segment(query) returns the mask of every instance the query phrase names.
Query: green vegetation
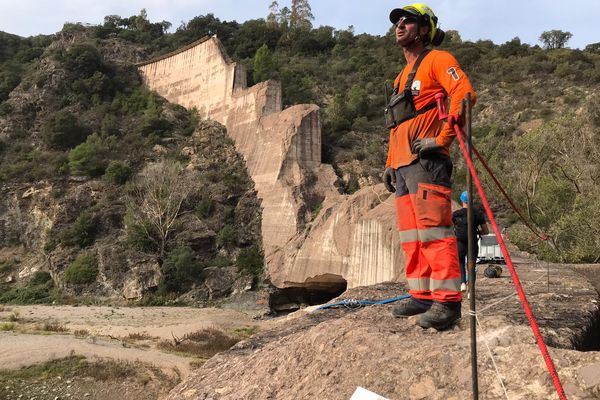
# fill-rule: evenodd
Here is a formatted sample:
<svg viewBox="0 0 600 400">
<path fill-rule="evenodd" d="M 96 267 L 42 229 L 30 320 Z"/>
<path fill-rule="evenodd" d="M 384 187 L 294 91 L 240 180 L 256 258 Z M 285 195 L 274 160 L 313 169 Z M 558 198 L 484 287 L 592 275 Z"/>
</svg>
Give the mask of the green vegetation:
<svg viewBox="0 0 600 400">
<path fill-rule="evenodd" d="M 67 246 L 78 246 L 81 248 L 85 248 L 93 243 L 98 229 L 98 221 L 93 210 L 89 209 L 81 212 L 81 213 L 74 222 L 74 223 L 66 227 L 60 234 L 60 242 Z"/>
<path fill-rule="evenodd" d="M 108 164 L 104 177 L 110 182 L 117 185 L 122 185 L 128 181 L 132 174 L 131 168 L 125 163 L 120 161 L 112 161 Z"/>
<path fill-rule="evenodd" d="M 0 273 L 11 272 L 16 269 L 18 265 L 18 261 L 13 259 L 10 259 L 6 260 L 0 260 Z"/>
<path fill-rule="evenodd" d="M 95 256 L 92 254 L 83 254 L 67 267 L 64 274 L 65 283 L 80 285 L 85 284 L 89 284 L 95 281 L 98 271 L 97 262 Z"/>
<path fill-rule="evenodd" d="M 90 362 L 83 356 L 78 356 L 71 356 L 21 368 L 17 370 L 4 370 L 0 371 L 0 381 L 14 380 L 41 379 L 47 380 L 51 378 L 61 377 L 61 379 L 86 377 L 98 381 L 109 381 L 117 379 L 122 380 L 133 377 L 137 375 L 138 366 L 134 363 L 120 362 L 109 360 L 105 360 Z"/>
<path fill-rule="evenodd" d="M 170 252 L 161 267 L 162 277 L 159 287 L 159 293 L 165 294 L 171 292 L 182 292 L 190 288 L 191 284 L 200 281 L 200 275 L 204 266 L 195 258 L 194 252 L 188 247 L 176 248 Z"/>
<path fill-rule="evenodd" d="M 4 284 L 0 285 L 0 303 L 17 304 L 38 304 L 49 303 L 59 298 L 58 291 L 49 273 L 45 271 L 37 271 L 25 286 L 21 287 L 13 287 L 9 284 Z"/>
<path fill-rule="evenodd" d="M 101 139 L 97 134 L 93 134 L 87 137 L 86 142 L 78 145 L 70 151 L 68 156 L 69 162 L 69 170 L 72 175 L 87 175 L 91 177 L 98 177 L 104 174 L 107 164 L 105 156 L 108 150 L 103 144 Z"/>
<path fill-rule="evenodd" d="M 260 249 L 255 246 L 249 248 L 243 249 L 240 252 L 237 258 L 237 266 L 243 271 L 255 276 L 260 276 L 263 270 L 264 259 L 264 255 Z"/>
</svg>

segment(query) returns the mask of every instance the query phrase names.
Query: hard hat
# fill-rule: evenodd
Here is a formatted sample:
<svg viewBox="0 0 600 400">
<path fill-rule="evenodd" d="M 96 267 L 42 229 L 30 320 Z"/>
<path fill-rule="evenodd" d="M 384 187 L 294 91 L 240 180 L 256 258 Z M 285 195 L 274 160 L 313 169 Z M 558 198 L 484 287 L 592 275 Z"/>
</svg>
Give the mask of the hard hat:
<svg viewBox="0 0 600 400">
<path fill-rule="evenodd" d="M 468 201 L 468 193 L 467 191 L 463 191 L 460 196 L 460 199 L 462 203 L 467 203 Z"/>
<path fill-rule="evenodd" d="M 437 27 L 438 20 L 431 8 L 423 3 L 415 3 L 410 5 L 399 8 L 393 9 L 390 14 L 389 18 L 392 24 L 396 24 L 400 19 L 402 17 L 415 16 L 419 18 L 421 24 L 428 24 L 430 27 L 430 42 L 435 46 L 441 44 L 445 35 L 443 31 Z"/>
</svg>

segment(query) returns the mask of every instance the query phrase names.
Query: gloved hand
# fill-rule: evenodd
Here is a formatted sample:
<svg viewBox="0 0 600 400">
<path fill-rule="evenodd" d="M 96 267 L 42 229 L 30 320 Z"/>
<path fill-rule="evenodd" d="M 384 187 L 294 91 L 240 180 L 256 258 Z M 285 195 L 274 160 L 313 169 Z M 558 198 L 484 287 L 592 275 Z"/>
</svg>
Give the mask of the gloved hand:
<svg viewBox="0 0 600 400">
<path fill-rule="evenodd" d="M 420 139 L 413 140 L 412 147 L 412 152 L 421 156 L 425 155 L 425 154 L 441 150 L 442 146 L 438 144 L 435 138 L 424 138 Z"/>
<path fill-rule="evenodd" d="M 389 192 L 393 193 L 397 190 L 396 189 L 394 185 L 396 182 L 395 170 L 391 167 L 387 167 L 384 172 L 382 176 L 382 179 L 384 184 L 386 188 Z"/>
</svg>

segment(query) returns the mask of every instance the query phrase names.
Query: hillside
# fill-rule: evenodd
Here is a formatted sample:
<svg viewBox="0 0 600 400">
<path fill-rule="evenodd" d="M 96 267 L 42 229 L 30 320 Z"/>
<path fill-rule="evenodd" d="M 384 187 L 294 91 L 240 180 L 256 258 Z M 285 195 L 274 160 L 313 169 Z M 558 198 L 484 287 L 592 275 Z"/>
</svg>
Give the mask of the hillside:
<svg viewBox="0 0 600 400">
<path fill-rule="evenodd" d="M 71 297 L 110 298 L 159 303 L 174 302 L 180 294 L 193 290 L 193 296 L 186 301 L 201 305 L 227 294 L 237 278 L 252 282 L 262 266 L 259 203 L 241 157 L 236 151 L 223 126 L 210 121 L 200 121 L 194 111 L 169 103 L 143 87 L 134 64 L 150 54 L 144 46 L 118 38 L 96 39 L 88 29 L 73 27 L 45 40 L 46 47 L 36 48 L 37 57 L 20 64 L 20 80 L 0 106 L 3 111 L 0 117 L 0 175 L 2 182 L 0 229 L 2 290 L 0 302 L 69 302 Z M 28 47 L 29 39 L 22 39 L 23 50 L 1 65 L 8 69 Z M 204 284 L 209 277 L 230 283 L 217 290 Z"/>
<path fill-rule="evenodd" d="M 166 22 L 151 23 L 143 13 L 127 18 L 107 16 L 103 24 L 88 27 L 69 23 L 55 35 L 24 38 L 2 33 L 0 44 L 0 178 L 2 182 L 0 273 L 5 284 L 1 301 L 50 301 L 73 295 L 113 296 L 118 292 L 137 300 L 152 292 L 163 302 L 194 288 L 204 303 L 212 297 L 203 284 L 208 273 L 222 273 L 228 265 L 251 276 L 260 276 L 263 262 L 258 220 L 260 208 L 242 161 L 220 126 L 199 119 L 195 112 L 169 103 L 143 87 L 134 64 L 164 54 L 206 35 L 217 34 L 231 58 L 247 67 L 249 85 L 272 77 L 282 82 L 284 104 L 315 103 L 322 107 L 323 161 L 333 164 L 348 193 L 379 182 L 387 150 L 387 131 L 383 128 L 384 82 L 392 80 L 403 65 L 400 48 L 395 47 L 391 33 L 380 37 L 327 27 L 291 26 L 274 21 L 222 22 L 211 14 L 194 18 L 169 35 Z M 534 242 L 486 179 L 493 204 L 514 243 L 549 260 L 567 262 L 597 262 L 600 234 L 597 171 L 600 164 L 599 110 L 600 55 L 593 43 L 586 50 L 548 49 L 522 44 L 518 38 L 503 44 L 462 41 L 458 32 L 450 32 L 443 48 L 453 52 L 471 77 L 479 95 L 474 114 L 475 143 L 534 224 L 550 236 L 549 242 Z M 177 176 L 160 182 L 178 189 L 175 225 L 156 225 L 144 199 L 155 176 Z M 456 192 L 464 188 L 464 163 L 456 152 Z M 194 165 L 192 156 L 202 161 Z"/>
</svg>

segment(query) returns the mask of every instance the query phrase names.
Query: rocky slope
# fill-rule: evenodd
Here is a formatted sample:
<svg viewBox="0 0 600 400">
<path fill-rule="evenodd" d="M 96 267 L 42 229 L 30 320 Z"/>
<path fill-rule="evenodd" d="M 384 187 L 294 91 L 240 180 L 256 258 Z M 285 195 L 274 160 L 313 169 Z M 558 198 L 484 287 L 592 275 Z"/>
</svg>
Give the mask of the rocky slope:
<svg viewBox="0 0 600 400">
<path fill-rule="evenodd" d="M 349 399 L 359 385 L 390 399 L 463 399 L 471 397 L 470 336 L 466 300 L 463 304 L 463 318 L 455 328 L 444 332 L 422 329 L 415 325 L 415 318 L 395 319 L 390 315 L 391 304 L 359 308 L 345 307 L 292 314 L 273 329 L 255 336 L 216 356 L 171 392 L 168 399 Z M 591 329 L 600 316 L 598 292 L 584 279 L 572 270 L 560 265 L 551 265 L 549 292 L 545 268 L 522 259 L 516 267 L 569 399 L 600 399 L 600 344 L 586 328 Z M 500 378 L 510 399 L 557 399 L 554 388 L 506 269 L 500 279 L 478 278 L 477 299 L 478 317 L 481 324 L 478 328 L 478 359 L 480 399 L 506 399 Z M 377 286 L 355 288 L 342 295 L 344 299 L 386 299 L 405 293 L 405 288 L 399 284 L 382 284 Z M 490 351 L 498 371 L 494 367 Z"/>
</svg>

